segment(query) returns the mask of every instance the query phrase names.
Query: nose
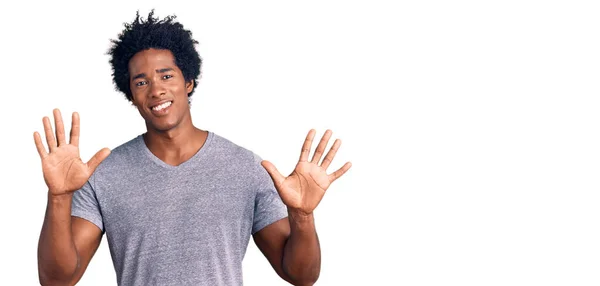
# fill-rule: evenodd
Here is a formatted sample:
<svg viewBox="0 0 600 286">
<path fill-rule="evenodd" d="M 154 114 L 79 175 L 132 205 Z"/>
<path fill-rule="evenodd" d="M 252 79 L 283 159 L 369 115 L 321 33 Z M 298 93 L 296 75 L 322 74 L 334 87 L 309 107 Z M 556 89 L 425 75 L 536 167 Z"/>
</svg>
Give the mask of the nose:
<svg viewBox="0 0 600 286">
<path fill-rule="evenodd" d="M 160 81 L 161 80 L 153 80 L 150 84 L 150 96 L 153 97 L 161 97 L 165 95 L 166 91 L 163 85 Z"/>
</svg>

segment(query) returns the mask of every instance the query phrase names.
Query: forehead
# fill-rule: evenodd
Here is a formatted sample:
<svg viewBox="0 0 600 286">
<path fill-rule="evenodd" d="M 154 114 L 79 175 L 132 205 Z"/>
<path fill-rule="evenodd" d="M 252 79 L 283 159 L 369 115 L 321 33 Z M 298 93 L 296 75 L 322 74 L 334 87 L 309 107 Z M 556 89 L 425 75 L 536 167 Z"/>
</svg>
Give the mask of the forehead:
<svg viewBox="0 0 600 286">
<path fill-rule="evenodd" d="M 160 49 L 148 49 L 139 52 L 134 55 L 129 62 L 128 68 L 131 75 L 138 73 L 147 72 L 158 69 L 165 68 L 171 68 L 179 70 L 176 65 L 174 56 L 170 50 Z"/>
</svg>

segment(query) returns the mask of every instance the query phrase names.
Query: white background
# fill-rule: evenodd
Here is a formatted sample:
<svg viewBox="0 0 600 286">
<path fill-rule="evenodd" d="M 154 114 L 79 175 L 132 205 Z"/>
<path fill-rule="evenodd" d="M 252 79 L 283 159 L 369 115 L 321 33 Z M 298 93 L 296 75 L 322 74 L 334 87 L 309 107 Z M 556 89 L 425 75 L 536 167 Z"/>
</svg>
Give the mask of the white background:
<svg viewBox="0 0 600 286">
<path fill-rule="evenodd" d="M 174 13 L 201 44 L 197 47 L 204 61 L 203 75 L 193 99 L 192 118 L 198 127 L 211 130 L 273 161 L 285 173 L 292 171 L 306 132 L 314 127 L 320 136 L 329 127 L 343 143 L 331 170 L 350 160 L 354 166 L 343 178 L 333 184 L 315 214 L 323 253 L 322 272 L 317 285 L 600 285 L 600 132 L 600 26 L 599 7 L 590 1 L 304 1 L 295 4 L 290 1 L 125 1 L 84 3 L 12 1 L 0 7 L 1 44 L 0 91 L 2 98 L 0 232 L 0 285 L 37 285 L 36 247 L 46 205 L 46 188 L 31 133 L 42 130 L 41 118 L 59 106 L 65 115 L 78 110 L 82 121 L 81 153 L 85 161 L 103 146 L 113 148 L 145 131 L 138 112 L 112 86 L 106 49 L 139 8 L 143 15 L 154 7 L 159 17 Z M 244 262 L 245 285 L 284 285 L 251 241 Z M 79 285 L 117 285 L 105 238 Z"/>
</svg>

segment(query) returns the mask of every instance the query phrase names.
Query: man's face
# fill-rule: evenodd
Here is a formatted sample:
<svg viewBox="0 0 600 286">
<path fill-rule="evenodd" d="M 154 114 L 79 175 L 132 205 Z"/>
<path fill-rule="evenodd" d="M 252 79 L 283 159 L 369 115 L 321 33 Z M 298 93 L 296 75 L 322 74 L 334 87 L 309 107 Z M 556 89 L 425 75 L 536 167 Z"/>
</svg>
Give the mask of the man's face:
<svg viewBox="0 0 600 286">
<path fill-rule="evenodd" d="M 193 89 L 193 80 L 186 83 L 183 75 L 181 71 L 177 66 L 173 55 L 170 50 L 149 49 L 141 51 L 134 55 L 129 62 L 130 88 L 133 97 L 132 101 L 146 122 L 147 127 L 159 131 L 167 131 L 177 127 L 184 118 L 189 115 L 188 93 Z"/>
</svg>

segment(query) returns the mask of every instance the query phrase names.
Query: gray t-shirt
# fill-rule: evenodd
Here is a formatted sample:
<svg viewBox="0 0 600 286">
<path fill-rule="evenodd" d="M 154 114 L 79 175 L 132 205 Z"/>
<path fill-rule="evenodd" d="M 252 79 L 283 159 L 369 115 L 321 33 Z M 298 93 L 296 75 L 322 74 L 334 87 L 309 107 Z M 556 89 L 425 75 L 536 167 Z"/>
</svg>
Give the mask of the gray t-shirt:
<svg viewBox="0 0 600 286">
<path fill-rule="evenodd" d="M 98 226 L 106 234 L 119 285 L 243 285 L 242 262 L 251 235 L 268 225 L 287 216 L 287 211 L 278 194 L 269 175 L 260 164 L 260 157 L 216 134 L 210 132 L 204 145 L 192 158 L 178 166 L 168 165 L 152 154 L 145 144 L 141 135 L 114 149 L 108 158 L 103 161 L 83 188 L 73 195 L 72 215 L 88 220 Z"/>
</svg>

